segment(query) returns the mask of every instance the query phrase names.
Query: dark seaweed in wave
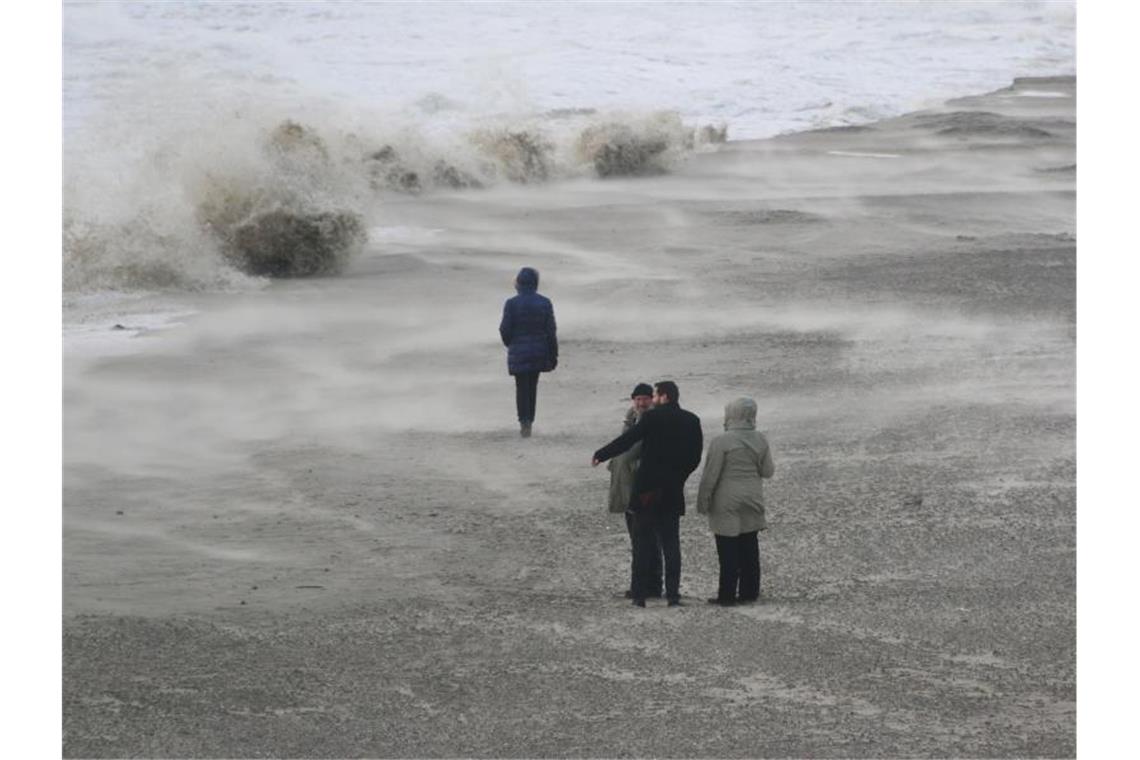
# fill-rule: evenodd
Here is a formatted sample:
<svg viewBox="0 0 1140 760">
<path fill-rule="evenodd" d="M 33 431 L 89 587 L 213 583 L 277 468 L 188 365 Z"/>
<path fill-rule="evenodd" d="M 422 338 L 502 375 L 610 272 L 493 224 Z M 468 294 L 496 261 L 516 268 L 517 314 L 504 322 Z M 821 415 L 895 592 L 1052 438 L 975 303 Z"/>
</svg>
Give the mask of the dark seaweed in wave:
<svg viewBox="0 0 1140 760">
<path fill-rule="evenodd" d="M 249 275 L 276 277 L 298 277 L 336 273 L 342 270 L 350 257 L 362 248 L 367 239 L 364 221 L 359 214 L 346 208 L 332 209 L 316 207 L 306 199 L 307 182 L 319 183 L 321 175 L 329 170 L 331 163 L 329 150 L 324 141 L 310 128 L 292 121 L 284 121 L 270 134 L 265 147 L 281 179 L 301 184 L 300 188 L 283 182 L 284 187 L 219 187 L 199 204 L 197 214 L 202 224 L 216 236 L 223 254 L 234 267 Z"/>
<path fill-rule="evenodd" d="M 588 126 L 578 136 L 576 147 L 579 157 L 593 166 L 595 174 L 601 178 L 646 176 L 667 173 L 682 152 L 694 150 L 698 144 L 710 145 L 726 143 L 727 139 L 727 125 L 706 125 L 694 130 L 682 127 L 679 122 L 668 118 L 660 118 L 656 120 L 635 124 L 614 121 Z"/>
<path fill-rule="evenodd" d="M 473 137 L 473 142 L 485 152 L 509 181 L 524 184 L 546 181 L 551 178 L 553 171 L 552 158 L 555 145 L 538 131 L 502 129 L 481 131 Z"/>
<path fill-rule="evenodd" d="M 583 131 L 579 139 L 578 149 L 583 157 L 592 163 L 599 177 L 650 175 L 664 173 L 665 167 L 656 160 L 668 149 L 668 143 L 664 137 L 656 135 L 637 135 L 628 125 L 613 123 L 592 127 Z"/>
<path fill-rule="evenodd" d="M 357 215 L 345 212 L 300 213 L 278 210 L 259 215 L 235 227 L 227 240 L 225 251 L 238 268 L 251 275 L 275 277 L 298 277 L 336 273 L 342 270 L 350 255 L 363 246 L 367 238 L 362 219 Z"/>
</svg>

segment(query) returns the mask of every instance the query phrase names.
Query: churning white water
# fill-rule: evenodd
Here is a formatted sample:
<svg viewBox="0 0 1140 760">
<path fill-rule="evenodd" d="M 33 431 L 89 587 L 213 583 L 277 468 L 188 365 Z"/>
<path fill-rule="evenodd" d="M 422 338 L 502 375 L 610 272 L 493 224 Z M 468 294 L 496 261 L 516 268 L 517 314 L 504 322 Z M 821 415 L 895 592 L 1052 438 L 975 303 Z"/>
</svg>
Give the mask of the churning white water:
<svg viewBox="0 0 1140 760">
<path fill-rule="evenodd" d="M 361 117 L 369 113 L 400 115 L 427 130 L 460 116 L 532 113 L 561 109 L 675 110 L 686 121 L 728 122 L 734 137 L 764 137 L 784 131 L 855 122 L 897 114 L 928 102 L 1006 85 L 1015 76 L 1074 73 L 1075 4 L 1067 2 L 930 2 L 850 3 L 511 3 L 193 2 L 65 4 L 65 116 L 68 128 L 80 128 L 99 107 L 136 108 L 152 122 L 182 114 L 187 89 L 195 100 L 253 100 L 297 107 L 322 101 Z"/>
<path fill-rule="evenodd" d="M 361 228 L 377 235 L 373 211 L 395 195 L 455 192 L 515 183 L 541 189 L 564 179 L 604 177 L 612 173 L 664 172 L 714 142 L 876 120 L 959 95 L 1001 88 L 1017 76 L 1074 74 L 1075 4 L 1065 2 L 781 3 L 647 3 L 67 2 L 64 6 L 64 319 L 73 333 L 94 315 L 131 311 L 142 294 L 166 294 L 139 311 L 177 310 L 172 294 L 262 287 L 264 271 L 232 255 L 236 239 L 265 231 L 249 221 L 271 219 L 315 227 L 348 221 L 347 241 Z M 339 266 L 332 254 L 320 266 Z"/>
</svg>

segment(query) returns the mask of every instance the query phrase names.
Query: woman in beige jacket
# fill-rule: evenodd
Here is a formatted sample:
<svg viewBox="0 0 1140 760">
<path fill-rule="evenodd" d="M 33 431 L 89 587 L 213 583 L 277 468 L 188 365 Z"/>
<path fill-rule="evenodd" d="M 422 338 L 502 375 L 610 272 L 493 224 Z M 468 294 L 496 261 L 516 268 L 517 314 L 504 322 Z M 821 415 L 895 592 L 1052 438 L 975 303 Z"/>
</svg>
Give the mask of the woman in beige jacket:
<svg viewBox="0 0 1140 760">
<path fill-rule="evenodd" d="M 760 589 L 760 573 L 758 531 L 766 529 L 765 508 L 762 492 L 762 479 L 773 477 L 774 465 L 766 438 L 755 430 L 756 402 L 749 398 L 738 398 L 725 406 L 725 432 L 710 442 L 699 487 L 697 508 L 699 513 L 708 515 L 710 527 L 715 536 L 720 568 L 718 595 L 708 603 L 724 605 L 757 601 Z"/>
</svg>

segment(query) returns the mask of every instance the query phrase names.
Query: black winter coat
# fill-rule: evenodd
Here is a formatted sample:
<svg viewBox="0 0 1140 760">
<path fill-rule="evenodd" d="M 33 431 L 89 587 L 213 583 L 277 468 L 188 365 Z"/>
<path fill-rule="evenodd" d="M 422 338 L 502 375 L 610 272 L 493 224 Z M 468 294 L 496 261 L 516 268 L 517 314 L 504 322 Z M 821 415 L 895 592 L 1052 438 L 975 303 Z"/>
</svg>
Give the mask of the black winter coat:
<svg viewBox="0 0 1140 760">
<path fill-rule="evenodd" d="M 635 478 L 630 510 L 635 512 L 658 509 L 685 515 L 684 484 L 687 478 L 699 466 L 703 448 L 703 437 L 699 418 L 674 402 L 647 410 L 635 426 L 596 452 L 593 457 L 600 461 L 605 461 L 626 451 L 638 441 L 642 441 L 641 460 Z"/>
</svg>

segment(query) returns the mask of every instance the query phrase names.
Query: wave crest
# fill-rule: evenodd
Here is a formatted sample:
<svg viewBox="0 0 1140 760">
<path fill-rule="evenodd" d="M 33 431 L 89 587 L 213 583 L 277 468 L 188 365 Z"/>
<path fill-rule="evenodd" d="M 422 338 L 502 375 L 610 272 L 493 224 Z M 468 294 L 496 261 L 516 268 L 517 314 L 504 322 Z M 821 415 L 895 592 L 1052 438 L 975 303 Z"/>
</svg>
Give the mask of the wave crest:
<svg viewBox="0 0 1140 760">
<path fill-rule="evenodd" d="M 79 139 L 69 134 L 65 167 L 64 286 L 66 290 L 212 289 L 256 286 L 258 278 L 338 273 L 365 244 L 369 212 L 393 193 L 424 194 L 440 191 L 471 191 L 501 183 L 537 184 L 569 178 L 639 176 L 670 171 L 691 152 L 725 140 L 725 126 L 687 127 L 673 111 L 639 115 L 571 108 L 545 114 L 439 123 L 350 118 L 332 111 L 299 109 L 292 114 L 276 109 L 214 104 L 203 113 L 187 115 L 165 131 L 139 132 L 133 123 L 101 123 Z"/>
</svg>

